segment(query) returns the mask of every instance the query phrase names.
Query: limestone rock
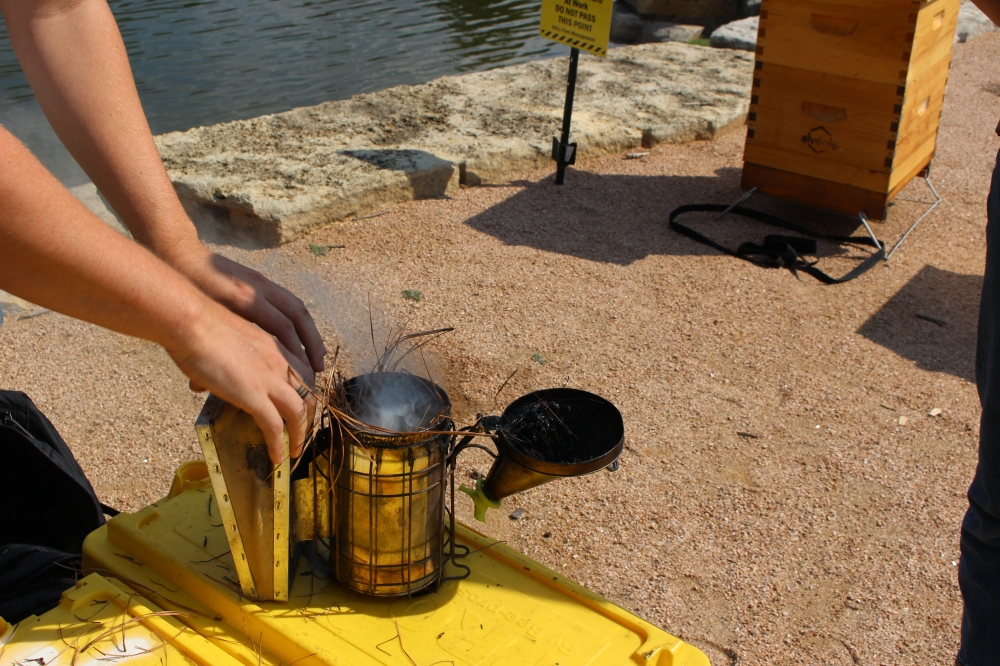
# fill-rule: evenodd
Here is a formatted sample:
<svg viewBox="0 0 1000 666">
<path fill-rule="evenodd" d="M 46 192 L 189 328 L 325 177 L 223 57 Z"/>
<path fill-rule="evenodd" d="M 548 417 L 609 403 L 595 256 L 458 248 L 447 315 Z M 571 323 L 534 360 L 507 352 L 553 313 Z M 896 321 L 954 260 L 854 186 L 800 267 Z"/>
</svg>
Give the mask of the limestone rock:
<svg viewBox="0 0 1000 666">
<path fill-rule="evenodd" d="M 155 140 L 171 178 L 185 205 L 202 229 L 222 226 L 238 240 L 265 246 L 286 242 L 341 219 L 362 215 L 406 200 L 441 196 L 462 184 L 509 179 L 551 165 L 551 141 L 560 131 L 568 60 L 559 58 L 440 79 L 418 86 L 403 86 L 272 115 L 161 135 Z M 605 59 L 581 56 L 571 138 L 578 143 L 580 156 L 591 157 L 624 152 L 644 145 L 712 138 L 743 123 L 748 108 L 753 58 L 745 53 L 671 43 L 614 48 Z"/>
<path fill-rule="evenodd" d="M 15 316 L 29 312 L 36 309 L 34 305 L 25 300 L 4 291 L 0 290 L 0 324 L 1 326 L 4 315 Z"/>
<path fill-rule="evenodd" d="M 960 9 L 958 23 L 954 40 L 958 43 L 964 43 L 989 32 L 998 31 L 997 26 L 977 7 L 969 0 L 964 0 Z"/>
<path fill-rule="evenodd" d="M 621 2 L 615 2 L 613 9 L 610 36 L 610 41 L 622 44 L 631 44 L 643 42 L 644 31 L 647 22 L 641 17 L 629 9 Z"/>
<path fill-rule="evenodd" d="M 676 42 L 687 43 L 701 36 L 704 30 L 704 26 L 694 25 L 677 24 L 669 22 L 654 22 L 647 24 L 643 42 Z"/>
<path fill-rule="evenodd" d="M 635 13 L 621 2 L 616 2 L 613 9 L 610 39 L 614 42 L 626 44 L 647 43 L 678 42 L 686 43 L 702 35 L 705 27 L 698 25 L 688 25 L 642 17 Z"/>
<path fill-rule="evenodd" d="M 717 25 L 743 16 L 743 8 L 744 0 L 624 0 L 638 13 L 644 15 L 658 16 L 685 23 L 703 23 Z"/>
<path fill-rule="evenodd" d="M 755 52 L 759 22 L 759 16 L 750 16 L 750 17 L 729 23 L 715 30 L 710 37 L 710 45 L 715 48 L 732 49 Z"/>
</svg>

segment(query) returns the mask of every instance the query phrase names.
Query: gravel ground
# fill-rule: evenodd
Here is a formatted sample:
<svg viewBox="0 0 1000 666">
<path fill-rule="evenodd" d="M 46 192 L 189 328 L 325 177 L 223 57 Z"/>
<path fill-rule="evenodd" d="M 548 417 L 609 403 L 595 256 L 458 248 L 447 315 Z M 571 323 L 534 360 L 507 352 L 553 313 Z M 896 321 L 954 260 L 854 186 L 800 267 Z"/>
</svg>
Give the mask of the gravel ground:
<svg viewBox="0 0 1000 666">
<path fill-rule="evenodd" d="M 957 47 L 933 179 L 946 201 L 911 237 L 898 257 L 847 285 L 830 287 L 721 256 L 672 233 L 664 223 L 669 210 L 686 202 L 727 202 L 737 197 L 743 133 L 715 141 L 656 148 L 647 158 L 583 160 L 558 189 L 547 171 L 519 181 L 464 190 L 451 199 L 406 203 L 378 217 L 341 224 L 274 251 L 219 249 L 299 289 L 315 312 L 330 346 L 342 343 L 344 369 L 366 362 L 367 302 L 381 328 L 405 322 L 412 329 L 454 325 L 430 362 L 466 422 L 532 389 L 567 384 L 603 394 L 620 406 L 628 428 L 621 471 L 552 484 L 507 501 L 483 529 L 707 651 L 714 664 L 950 664 L 957 647 L 961 602 L 956 580 L 959 528 L 976 459 L 979 407 L 973 380 L 975 333 L 984 254 L 985 201 L 997 138 L 1000 34 Z M 193 423 L 204 397 L 188 393 L 186 382 L 157 347 L 51 314 L 7 323 L 0 331 L 0 385 L 28 391 L 64 434 L 105 502 L 133 511 L 164 494 L 176 465 L 198 455 Z M 753 205 L 831 229 L 851 230 L 842 220 L 759 198 Z M 901 200 L 877 234 L 893 240 L 917 217 L 922 205 Z M 716 233 L 733 240 L 761 237 L 765 231 L 725 220 Z M 459 472 L 466 483 L 489 468 L 484 454 L 468 453 Z M 900 200 L 926 197 L 923 183 L 913 183 Z M 308 244 L 347 246 L 315 256 Z M 833 255 L 824 264 L 837 272 L 850 261 Z M 401 298 L 404 288 L 422 291 L 419 303 Z M 460 517 L 471 521 L 471 503 L 460 498 Z M 514 369 L 519 371 L 496 400 L 495 393 Z M 507 517 L 517 507 L 528 513 L 516 522 Z"/>
</svg>

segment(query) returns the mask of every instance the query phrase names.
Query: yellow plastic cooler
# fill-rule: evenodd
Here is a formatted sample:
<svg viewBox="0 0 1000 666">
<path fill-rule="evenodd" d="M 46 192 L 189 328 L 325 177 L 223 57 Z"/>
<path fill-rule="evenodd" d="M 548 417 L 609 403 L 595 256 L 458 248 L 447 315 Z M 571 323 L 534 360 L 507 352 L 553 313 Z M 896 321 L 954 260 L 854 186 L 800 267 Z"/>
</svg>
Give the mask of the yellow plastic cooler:
<svg viewBox="0 0 1000 666">
<path fill-rule="evenodd" d="M 76 587 L 63 593 L 60 604 L 40 617 L 32 616 L 17 624 L 8 624 L 0 618 L 0 664 L 15 666 L 100 666 L 104 664 L 127 664 L 131 666 L 163 666 L 169 664 L 193 664 L 197 666 L 240 666 L 240 662 L 180 621 L 188 611 L 165 611 L 122 582 L 109 580 L 92 573 L 78 582 Z"/>
<path fill-rule="evenodd" d="M 365 666 L 370 665 L 431 666 L 577 666 L 590 665 L 708 666 L 704 653 L 534 561 L 466 527 L 458 526 L 457 541 L 472 552 L 461 561 L 472 569 L 468 579 L 444 582 L 437 591 L 402 598 L 378 598 L 361 595 L 332 580 L 309 556 L 307 547 L 291 562 L 294 569 L 287 602 L 252 602 L 242 595 L 223 526 L 218 514 L 204 462 L 183 465 L 168 496 L 134 514 L 121 514 L 86 539 L 83 565 L 134 589 L 149 607 L 179 612 L 168 619 L 205 641 L 206 649 L 247 666 L 273 664 Z"/>
</svg>

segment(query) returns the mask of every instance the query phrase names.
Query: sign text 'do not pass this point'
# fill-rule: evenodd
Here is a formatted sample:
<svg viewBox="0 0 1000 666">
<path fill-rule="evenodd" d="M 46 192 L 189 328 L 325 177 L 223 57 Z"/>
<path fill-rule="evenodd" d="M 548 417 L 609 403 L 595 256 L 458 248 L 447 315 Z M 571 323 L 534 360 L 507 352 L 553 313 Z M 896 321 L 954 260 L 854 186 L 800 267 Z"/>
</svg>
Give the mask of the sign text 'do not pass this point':
<svg viewBox="0 0 1000 666">
<path fill-rule="evenodd" d="M 602 57 L 606 56 L 609 42 L 613 0 L 542 0 L 540 31 L 541 36 L 575 48 L 581 49 Z"/>
</svg>

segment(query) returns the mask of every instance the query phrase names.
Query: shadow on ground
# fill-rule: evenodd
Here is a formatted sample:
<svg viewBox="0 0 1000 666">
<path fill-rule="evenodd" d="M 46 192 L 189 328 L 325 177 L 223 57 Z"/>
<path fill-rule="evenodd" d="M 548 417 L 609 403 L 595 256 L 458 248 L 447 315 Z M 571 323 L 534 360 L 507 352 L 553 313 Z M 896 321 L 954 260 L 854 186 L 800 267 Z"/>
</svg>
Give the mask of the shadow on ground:
<svg viewBox="0 0 1000 666">
<path fill-rule="evenodd" d="M 669 212 L 682 205 L 698 203 L 729 204 L 739 197 L 740 168 L 725 168 L 717 171 L 715 176 L 654 176 L 602 175 L 573 170 L 568 173 L 565 186 L 555 186 L 552 177 L 530 184 L 492 208 L 468 220 L 466 224 L 511 246 L 525 246 L 593 261 L 627 265 L 651 255 L 710 255 L 718 252 L 680 235 L 668 227 Z M 761 196 L 751 200 L 747 205 L 826 234 L 849 235 L 857 233 L 858 220 Z M 683 223 L 724 245 L 734 249 L 746 241 L 762 242 L 765 235 L 784 232 L 776 228 L 730 215 L 719 221 L 714 221 L 714 214 L 693 213 L 682 218 Z M 820 256 L 840 255 L 846 252 L 833 243 L 820 242 Z"/>
<path fill-rule="evenodd" d="M 878 311 L 857 330 L 860 335 L 916 363 L 921 369 L 951 374 L 971 382 L 975 382 L 974 363 L 982 276 L 957 274 L 928 265 L 919 272 Z"/>
</svg>

